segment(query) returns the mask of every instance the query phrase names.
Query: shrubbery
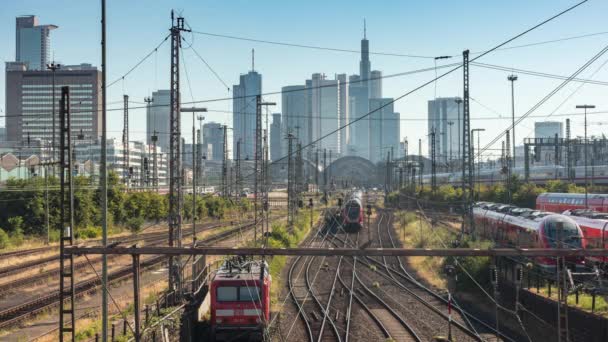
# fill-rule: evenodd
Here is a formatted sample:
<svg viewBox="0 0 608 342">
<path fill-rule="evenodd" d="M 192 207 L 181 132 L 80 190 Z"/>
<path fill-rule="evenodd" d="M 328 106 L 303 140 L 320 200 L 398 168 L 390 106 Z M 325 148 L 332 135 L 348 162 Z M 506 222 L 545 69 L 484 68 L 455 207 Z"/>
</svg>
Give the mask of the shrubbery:
<svg viewBox="0 0 608 342">
<path fill-rule="evenodd" d="M 37 177 L 29 179 L 9 179 L 5 185 L 14 191 L 0 191 L 0 227 L 6 227 L 4 234 L 9 236 L 10 244 L 20 244 L 25 236 L 47 237 L 46 218 L 46 190 L 48 184 L 49 223 L 51 230 L 49 234 L 51 241 L 58 241 L 61 216 L 59 182 L 57 178 L 50 176 L 46 185 L 43 178 Z M 108 174 L 108 226 L 111 233 L 124 228 L 137 232 L 147 222 L 159 223 L 168 216 L 168 196 L 152 192 L 126 192 L 122 183 L 114 172 Z M 101 236 L 101 194 L 99 190 L 91 187 L 91 178 L 77 175 L 74 179 L 74 206 L 75 236 L 79 238 L 94 238 Z M 247 210 L 251 204 L 244 199 L 234 203 L 218 197 L 206 196 L 197 198 L 196 211 L 198 220 L 206 217 L 223 218 L 229 208 L 236 207 Z M 191 220 L 191 195 L 186 195 L 184 202 L 184 220 Z"/>
</svg>

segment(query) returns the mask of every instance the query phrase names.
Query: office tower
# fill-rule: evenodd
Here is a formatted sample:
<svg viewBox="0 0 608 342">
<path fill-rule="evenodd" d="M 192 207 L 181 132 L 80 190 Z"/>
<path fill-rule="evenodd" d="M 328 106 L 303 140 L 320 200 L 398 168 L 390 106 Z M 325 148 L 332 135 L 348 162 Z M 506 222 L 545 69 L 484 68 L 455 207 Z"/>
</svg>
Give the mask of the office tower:
<svg viewBox="0 0 608 342">
<path fill-rule="evenodd" d="M 339 87 L 338 86 L 339 94 L 339 122 L 340 128 L 349 122 L 349 93 L 348 80 L 346 74 L 338 74 L 336 77 Z M 349 144 L 350 138 L 350 128 L 348 126 L 340 130 L 340 152 L 345 155 Z"/>
<path fill-rule="evenodd" d="M 241 155 L 242 159 L 253 159 L 255 155 L 256 112 L 256 95 L 260 95 L 262 91 L 262 75 L 252 70 L 246 74 L 240 75 L 240 80 L 239 84 L 233 86 L 233 148 L 232 152 L 234 157 L 236 157 L 236 145 L 237 141 L 241 140 Z"/>
<path fill-rule="evenodd" d="M 272 123 L 270 127 L 270 158 L 272 161 L 276 161 L 284 156 L 282 150 L 283 141 L 282 132 L 282 126 L 281 113 L 273 113 L 272 116 Z"/>
<path fill-rule="evenodd" d="M 312 75 L 312 95 L 311 100 L 312 134 L 311 138 L 313 142 L 323 138 L 315 146 L 321 150 L 326 149 L 332 152 L 333 157 L 340 155 L 340 132 L 334 133 L 340 126 L 339 107 L 339 99 L 340 89 L 338 80 L 327 80 L 324 75 L 316 73 Z"/>
<path fill-rule="evenodd" d="M 370 99 L 370 109 L 373 113 L 369 116 L 370 135 L 370 139 L 369 143 L 370 149 L 369 153 L 371 161 L 375 163 L 385 160 L 387 153 L 392 149 L 396 156 L 399 151 L 399 136 L 400 132 L 399 121 L 399 113 L 394 113 L 393 98 L 378 98 L 376 99 Z"/>
<path fill-rule="evenodd" d="M 428 135 L 430 140 L 430 133 L 435 131 L 435 154 L 438 161 L 447 161 L 451 156 L 452 160 L 461 158 L 461 153 L 460 142 L 462 138 L 462 104 L 456 103 L 457 97 L 446 97 L 428 101 Z M 431 143 L 429 142 L 428 147 L 430 156 Z"/>
<path fill-rule="evenodd" d="M 53 72 L 45 70 L 28 70 L 26 64 L 22 62 L 6 62 L 6 125 L 8 141 L 28 143 L 38 139 L 50 142 L 52 138 L 53 106 L 52 96 L 53 82 Z M 98 69 L 89 64 L 64 66 L 55 72 L 55 89 L 56 99 L 55 114 L 56 140 L 58 144 L 60 123 L 59 108 L 62 85 L 69 85 L 72 115 L 72 134 L 75 138 L 80 133 L 88 139 L 95 139 L 101 135 L 101 94 L 100 90 L 101 74 Z"/>
<path fill-rule="evenodd" d="M 281 122 L 283 135 L 290 133 L 296 134 L 300 142 L 304 145 L 309 144 L 311 140 L 312 124 L 312 119 L 308 105 L 310 99 L 308 98 L 309 90 L 305 85 L 294 85 L 292 86 L 286 86 L 282 88 L 282 115 Z M 282 140 L 281 146 L 283 155 L 287 154 L 287 142 Z"/>
<path fill-rule="evenodd" d="M 157 146 L 161 147 L 165 152 L 170 150 L 170 103 L 170 90 L 159 90 L 152 93 L 152 101 L 147 111 L 146 121 L 147 129 L 146 138 L 147 144 L 152 145 L 152 136 L 156 135 L 158 139 L 157 142 Z"/>
<path fill-rule="evenodd" d="M 369 83 L 370 89 L 370 98 L 382 98 L 382 72 L 377 70 L 375 70 L 371 72 L 371 74 Z"/>
<path fill-rule="evenodd" d="M 559 139 L 563 137 L 563 123 L 558 121 L 546 121 L 544 122 L 535 122 L 534 127 L 535 134 L 535 138 L 555 138 L 556 133 Z"/>
<path fill-rule="evenodd" d="M 362 118 L 369 113 L 369 90 L 361 81 L 359 75 L 353 75 L 349 77 L 349 119 L 351 123 L 349 126 L 350 130 L 349 135 L 349 141 L 347 151 L 347 155 L 353 155 L 368 159 L 370 159 L 369 152 L 369 117 Z"/>
<path fill-rule="evenodd" d="M 25 64 L 28 70 L 45 70 L 50 58 L 50 31 L 58 27 L 54 25 L 39 25 L 37 16 L 32 15 L 16 17 L 16 61 Z"/>
<path fill-rule="evenodd" d="M 214 122 L 210 122 L 203 125 L 203 156 L 206 156 L 206 160 L 223 160 L 223 146 L 224 142 L 223 135 L 223 125 L 219 123 Z"/>
</svg>

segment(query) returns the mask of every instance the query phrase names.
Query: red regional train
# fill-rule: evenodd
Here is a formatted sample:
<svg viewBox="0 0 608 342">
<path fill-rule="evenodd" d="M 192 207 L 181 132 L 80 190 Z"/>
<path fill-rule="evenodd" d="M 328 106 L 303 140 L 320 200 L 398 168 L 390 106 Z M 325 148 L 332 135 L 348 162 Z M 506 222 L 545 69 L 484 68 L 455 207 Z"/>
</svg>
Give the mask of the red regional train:
<svg viewBox="0 0 608 342">
<path fill-rule="evenodd" d="M 608 213 L 602 213 L 589 209 L 575 209 L 565 211 L 563 214 L 572 218 L 580 227 L 582 229 L 587 248 L 608 248 Z M 603 264 L 608 261 L 608 257 L 598 256 L 600 257 L 588 257 L 589 261 L 596 264 L 600 263 Z"/>
<path fill-rule="evenodd" d="M 213 340 L 233 339 L 241 335 L 254 340 L 262 340 L 263 331 L 270 319 L 270 297 L 271 277 L 268 270 L 268 266 L 265 261 L 255 261 L 242 258 L 235 258 L 225 262 L 215 275 L 210 285 L 211 309 L 211 336 Z"/>
<path fill-rule="evenodd" d="M 363 193 L 357 189 L 356 191 L 352 192 L 349 198 L 345 203 L 342 209 L 341 215 L 343 220 L 342 226 L 346 232 L 358 232 L 362 227 L 364 216 L 363 210 L 362 199 Z"/>
<path fill-rule="evenodd" d="M 536 200 L 536 209 L 541 210 L 559 213 L 561 213 L 567 210 L 580 209 L 586 209 L 586 208 L 595 210 L 599 212 L 608 212 L 608 194 L 588 194 L 588 206 L 585 205 L 585 195 L 577 193 L 541 193 Z"/>
<path fill-rule="evenodd" d="M 479 202 L 474 206 L 473 213 L 478 232 L 486 237 L 495 241 L 498 245 L 523 248 L 558 248 L 560 240 L 564 247 L 575 248 L 585 248 L 585 242 L 581 228 L 572 218 L 565 215 L 551 213 L 509 205 L 483 202 Z M 556 263 L 554 258 L 538 257 L 535 262 L 543 269 L 554 267 Z M 584 259 L 579 257 L 566 258 L 567 264 L 577 267 L 583 267 L 585 263 Z"/>
</svg>

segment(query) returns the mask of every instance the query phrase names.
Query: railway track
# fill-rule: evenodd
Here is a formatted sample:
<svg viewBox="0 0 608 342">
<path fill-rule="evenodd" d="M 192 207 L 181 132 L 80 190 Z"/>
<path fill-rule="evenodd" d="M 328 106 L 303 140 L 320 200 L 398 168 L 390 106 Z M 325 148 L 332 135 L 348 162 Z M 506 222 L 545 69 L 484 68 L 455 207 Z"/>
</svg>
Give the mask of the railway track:
<svg viewBox="0 0 608 342">
<path fill-rule="evenodd" d="M 0 311 L 0 329 L 15 325 L 25 319 L 52 307 L 58 304 L 60 295 L 58 290 L 39 296 L 22 303 Z M 206 238 L 199 241 L 200 244 L 213 244 L 231 237 L 238 234 L 253 229 L 254 223 L 249 223 L 225 231 Z M 101 284 L 98 278 L 94 277 L 75 284 L 75 297 L 79 298 L 89 293 L 96 291 Z M 130 278 L 132 274 L 132 268 L 129 266 L 110 272 L 108 276 L 110 282 L 114 282 Z M 167 261 L 167 256 L 153 256 L 142 261 L 141 268 L 144 269 L 152 267 Z"/>
<path fill-rule="evenodd" d="M 58 268 L 56 267 L 50 269 L 38 272 L 30 276 L 17 279 L 0 285 L 0 299 L 13 290 L 29 285 L 33 285 L 51 277 L 57 277 L 59 273 Z M 54 255 L 49 257 L 15 265 L 10 266 L 0 270 L 0 276 L 7 276 L 23 272 L 30 268 L 43 265 L 51 262 L 55 262 L 59 261 L 59 255 Z M 133 236 L 122 239 L 116 242 L 122 243 L 143 242 L 148 246 L 152 246 L 162 244 L 167 238 L 167 232 L 161 232 L 157 233 L 151 233 L 144 235 Z M 228 221 L 223 223 L 209 224 L 198 229 L 196 233 L 199 233 L 226 226 L 230 224 Z M 88 267 L 88 260 L 82 260 L 74 264 L 75 271 Z M 93 263 L 101 261 L 101 256 L 90 260 Z M 191 231 L 184 233 L 186 237 L 192 235 Z M 117 257 L 115 256 L 109 256 L 109 262 Z"/>
<path fill-rule="evenodd" d="M 305 257 L 297 257 L 291 265 L 288 275 L 288 285 L 292 299 L 298 311 L 298 316 L 303 323 L 309 341 L 351 341 L 362 335 L 367 334 L 365 339 L 372 339 L 389 338 L 398 341 L 422 341 L 406 320 L 389 304 L 374 293 L 357 274 L 357 258 L 339 257 L 333 266 L 325 258 Z M 311 241 L 317 246 L 347 245 L 348 235 L 343 239 L 338 238 L 339 232 L 334 229 L 324 228 L 325 233 L 319 241 Z M 363 321 L 365 315 L 373 322 L 376 328 L 353 324 L 354 316 Z M 305 272 L 303 280 L 298 276 L 294 276 L 298 268 Z M 317 272 L 311 282 L 310 278 L 311 270 L 317 268 Z M 323 272 L 321 281 L 315 282 L 319 272 Z M 358 234 L 354 235 L 354 245 L 358 244 Z M 315 263 L 315 258 L 320 260 Z M 330 268 L 333 273 L 329 273 Z"/>
</svg>

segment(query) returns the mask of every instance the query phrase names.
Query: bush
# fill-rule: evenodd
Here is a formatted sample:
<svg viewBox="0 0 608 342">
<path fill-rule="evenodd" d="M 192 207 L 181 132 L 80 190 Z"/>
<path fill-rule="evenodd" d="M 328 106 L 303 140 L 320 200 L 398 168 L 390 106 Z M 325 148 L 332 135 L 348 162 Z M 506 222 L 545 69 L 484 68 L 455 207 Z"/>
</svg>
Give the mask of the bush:
<svg viewBox="0 0 608 342">
<path fill-rule="evenodd" d="M 10 244 L 10 240 L 8 235 L 1 227 L 0 229 L 0 249 L 2 249 L 7 248 Z"/>
<path fill-rule="evenodd" d="M 145 220 L 141 217 L 132 217 L 127 220 L 126 225 L 129 230 L 134 233 L 139 231 L 143 225 Z"/>
<path fill-rule="evenodd" d="M 84 228 L 78 229 L 74 235 L 78 238 L 84 239 L 88 239 L 95 238 L 101 236 L 101 227 L 86 227 Z"/>
</svg>

